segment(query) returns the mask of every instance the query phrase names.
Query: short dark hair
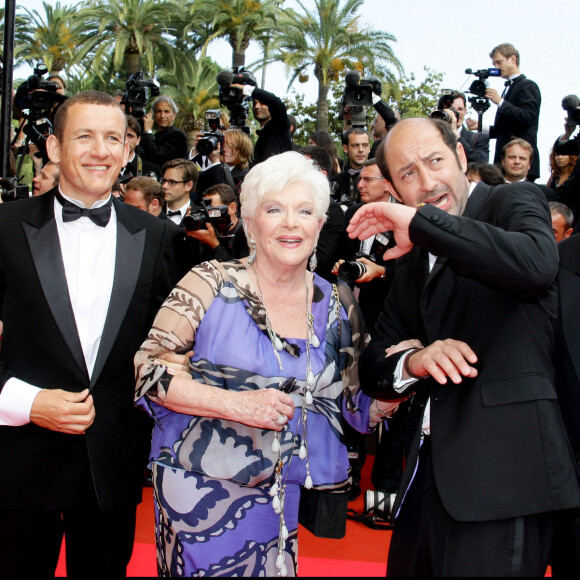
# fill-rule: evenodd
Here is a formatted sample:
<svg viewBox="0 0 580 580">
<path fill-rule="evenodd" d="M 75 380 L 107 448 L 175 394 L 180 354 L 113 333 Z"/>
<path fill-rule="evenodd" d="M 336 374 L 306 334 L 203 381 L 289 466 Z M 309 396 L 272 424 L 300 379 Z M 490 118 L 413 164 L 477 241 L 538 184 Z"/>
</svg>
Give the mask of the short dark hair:
<svg viewBox="0 0 580 580">
<path fill-rule="evenodd" d="M 494 53 L 498 52 L 507 59 L 515 55 L 516 57 L 516 65 L 519 66 L 520 62 L 520 56 L 519 52 L 512 44 L 508 43 L 502 43 L 493 48 L 489 55 L 489 57 L 493 59 Z"/>
<path fill-rule="evenodd" d="M 467 166 L 466 175 L 469 176 L 469 174 L 474 173 L 478 175 L 483 183 L 492 186 L 500 185 L 505 183 L 505 177 L 497 165 L 481 162 L 469 162 Z"/>
<path fill-rule="evenodd" d="M 288 114 L 287 117 L 288 117 L 288 121 L 291 127 L 291 134 L 292 136 L 297 128 L 297 121 L 295 116 L 291 114 Z"/>
<path fill-rule="evenodd" d="M 560 214 L 564 218 L 566 230 L 573 227 L 574 218 L 572 210 L 566 205 L 560 202 L 554 201 L 550 201 L 549 205 L 551 213 L 556 213 Z"/>
<path fill-rule="evenodd" d="M 298 151 L 316 162 L 320 168 L 326 172 L 327 176 L 331 176 L 332 170 L 333 162 L 330 154 L 325 148 L 317 146 L 304 146 L 306 147 L 301 147 Z"/>
<path fill-rule="evenodd" d="M 458 98 L 462 99 L 464 103 L 464 106 L 466 106 L 466 97 L 464 93 L 456 90 L 454 90 L 448 95 L 442 95 L 439 99 L 437 107 L 439 109 L 445 109 L 445 101 L 449 99 L 453 101 Z"/>
<path fill-rule="evenodd" d="M 230 186 L 226 184 L 222 183 L 220 184 L 216 184 L 206 189 L 203 193 L 203 198 L 207 197 L 212 196 L 217 194 L 221 201 L 221 203 L 227 206 L 231 203 L 236 203 L 236 208 L 240 205 L 236 194 L 234 189 Z"/>
<path fill-rule="evenodd" d="M 533 153 L 534 153 L 532 145 L 527 141 L 521 138 L 512 138 L 508 143 L 503 146 L 502 151 L 502 159 L 506 158 L 507 150 L 511 147 L 517 145 L 525 149 L 529 152 L 530 156 L 530 162 L 533 158 Z"/>
<path fill-rule="evenodd" d="M 360 127 L 353 127 L 343 132 L 342 140 L 343 145 L 348 145 L 351 134 L 360 135 L 366 135 L 369 139 L 370 143 L 370 138 L 368 132 L 364 129 Z"/>
<path fill-rule="evenodd" d="M 199 171 L 196 165 L 191 161 L 180 158 L 179 158 L 168 161 L 162 165 L 162 171 L 163 175 L 168 169 L 179 169 L 183 180 L 187 182 L 192 181 L 194 189 L 199 176 Z"/>
<path fill-rule="evenodd" d="M 139 122 L 136 118 L 131 115 L 126 115 L 128 128 L 129 128 L 138 136 L 136 137 L 141 137 L 142 132 L 141 130 L 141 126 Z"/>
<path fill-rule="evenodd" d="M 60 143 L 62 140 L 68 116 L 68 112 L 71 107 L 75 105 L 91 104 L 105 106 L 110 106 L 116 108 L 122 112 L 122 110 L 115 98 L 108 94 L 100 91 L 85 91 L 76 94 L 64 101 L 58 108 L 55 117 L 53 127 L 53 133 Z M 125 120 L 125 132 L 128 124 Z"/>
<path fill-rule="evenodd" d="M 143 176 L 133 178 L 127 185 L 125 189 L 129 190 L 140 191 L 143 195 L 144 201 L 149 205 L 154 199 L 158 200 L 161 206 L 163 205 L 165 201 L 163 188 L 157 180 L 151 177 Z"/>
<path fill-rule="evenodd" d="M 442 139 L 445 144 L 453 153 L 459 166 L 462 167 L 457 152 L 457 139 L 449 123 L 439 119 L 426 118 L 422 117 L 418 117 L 415 119 L 421 119 L 432 125 L 440 134 Z M 386 162 L 385 145 L 388 140 L 389 133 L 386 138 L 381 140 L 376 152 L 375 157 L 380 170 L 384 178 L 388 180 L 392 184 L 392 177 Z"/>
</svg>

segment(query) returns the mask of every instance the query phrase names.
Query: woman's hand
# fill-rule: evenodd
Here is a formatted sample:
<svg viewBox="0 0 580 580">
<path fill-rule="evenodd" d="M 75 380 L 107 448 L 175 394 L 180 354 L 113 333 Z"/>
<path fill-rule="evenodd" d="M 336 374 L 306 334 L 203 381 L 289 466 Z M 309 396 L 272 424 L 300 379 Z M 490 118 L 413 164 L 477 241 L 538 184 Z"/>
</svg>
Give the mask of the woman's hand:
<svg viewBox="0 0 580 580">
<path fill-rule="evenodd" d="M 273 388 L 246 391 L 226 391 L 231 398 L 228 402 L 228 419 L 258 428 L 281 431 L 286 423 L 294 416 L 294 401 L 289 395 Z"/>
<path fill-rule="evenodd" d="M 416 339 L 411 339 L 407 340 L 404 340 L 397 344 L 393 345 L 386 349 L 385 353 L 387 357 L 391 356 L 399 352 L 408 350 L 413 348 L 418 349 L 423 348 L 423 345 L 420 340 Z"/>
</svg>

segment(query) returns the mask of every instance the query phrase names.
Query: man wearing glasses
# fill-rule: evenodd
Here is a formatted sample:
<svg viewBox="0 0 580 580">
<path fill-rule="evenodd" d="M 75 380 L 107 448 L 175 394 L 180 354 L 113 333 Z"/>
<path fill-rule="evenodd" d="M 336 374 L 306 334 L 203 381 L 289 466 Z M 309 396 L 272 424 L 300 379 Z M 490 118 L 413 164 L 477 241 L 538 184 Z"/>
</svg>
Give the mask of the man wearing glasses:
<svg viewBox="0 0 580 580">
<path fill-rule="evenodd" d="M 165 197 L 167 218 L 180 226 L 183 219 L 187 213 L 190 206 L 190 196 L 195 187 L 198 178 L 199 172 L 196 166 L 193 162 L 183 159 L 175 159 L 167 162 L 162 166 L 163 177 L 160 181 L 162 185 Z"/>
</svg>

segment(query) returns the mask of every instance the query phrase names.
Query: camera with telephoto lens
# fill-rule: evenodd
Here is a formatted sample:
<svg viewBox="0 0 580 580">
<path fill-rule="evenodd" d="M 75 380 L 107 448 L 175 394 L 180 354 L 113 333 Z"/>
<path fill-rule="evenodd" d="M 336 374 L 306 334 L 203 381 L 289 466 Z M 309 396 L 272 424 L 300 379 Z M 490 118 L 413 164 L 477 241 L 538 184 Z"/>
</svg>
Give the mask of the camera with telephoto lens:
<svg viewBox="0 0 580 580">
<path fill-rule="evenodd" d="M 230 115 L 230 128 L 235 129 L 240 129 L 249 135 L 250 129 L 246 125 L 246 120 L 248 116 L 249 106 L 248 99 L 239 88 L 230 86 L 234 84 L 257 86 L 257 81 L 254 75 L 248 71 L 243 67 L 233 67 L 231 71 L 227 70 L 219 72 L 216 79 L 220 87 L 218 93 L 220 105 L 228 108 Z"/>
<path fill-rule="evenodd" d="M 434 119 L 439 119 L 445 121 L 455 128 L 456 124 L 459 119 L 459 113 L 456 109 L 452 107 L 442 109 L 438 109 L 431 112 L 430 117 Z"/>
<path fill-rule="evenodd" d="M 188 215 L 183 218 L 182 224 L 187 231 L 197 231 L 203 229 L 207 229 L 207 224 L 210 222 L 218 234 L 226 232 L 231 223 L 231 219 L 228 206 L 212 206 L 210 201 L 203 200 L 203 205 L 198 207 Z"/>
<path fill-rule="evenodd" d="M 374 239 L 369 253 L 365 254 L 359 251 L 355 255 L 356 258 L 365 258 L 377 263 L 382 257 L 385 252 L 396 245 L 392 230 L 386 232 L 377 234 Z M 343 262 L 339 267 L 338 272 L 338 277 L 345 282 L 349 283 L 353 283 L 365 274 L 367 270 L 366 264 L 357 260 Z"/>
<path fill-rule="evenodd" d="M 131 75 L 125 84 L 125 92 L 122 97 L 121 104 L 125 109 L 126 114 L 130 114 L 138 120 L 142 120 L 146 112 L 146 107 L 149 100 L 152 96 L 158 96 L 160 93 L 160 85 L 155 79 L 145 78 L 143 71 L 137 71 Z"/>
<path fill-rule="evenodd" d="M 28 198 L 30 194 L 28 185 L 18 185 L 18 177 L 0 178 L 0 195 L 3 202 L 14 201 L 14 200 Z"/>
<path fill-rule="evenodd" d="M 348 108 L 351 115 L 351 123 L 353 127 L 364 127 L 366 123 L 366 108 L 373 105 L 373 101 L 372 97 L 373 93 L 380 96 L 382 92 L 382 83 L 376 76 L 372 76 L 361 78 L 361 74 L 356 71 L 347 71 L 345 78 L 345 89 L 341 101 L 341 105 L 339 113 L 339 119 L 343 119 L 345 109 Z"/>
<path fill-rule="evenodd" d="M 390 517 L 395 500 L 397 494 L 379 490 L 366 490 L 364 498 L 364 513 L 366 516 L 379 518 L 381 520 L 388 521 Z"/>
<path fill-rule="evenodd" d="M 208 110 L 205 115 L 210 130 L 201 132 L 202 138 L 197 142 L 196 147 L 197 151 L 202 155 L 207 156 L 217 149 L 218 144 L 223 148 L 224 141 L 221 122 L 221 114 L 219 110 Z"/>
</svg>

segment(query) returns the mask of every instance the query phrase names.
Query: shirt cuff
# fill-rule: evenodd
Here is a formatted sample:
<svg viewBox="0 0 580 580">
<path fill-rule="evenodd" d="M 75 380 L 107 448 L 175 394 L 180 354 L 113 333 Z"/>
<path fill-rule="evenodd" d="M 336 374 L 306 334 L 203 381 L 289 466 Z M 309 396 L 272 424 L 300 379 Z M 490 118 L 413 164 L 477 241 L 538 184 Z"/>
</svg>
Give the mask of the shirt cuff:
<svg viewBox="0 0 580 580">
<path fill-rule="evenodd" d="M 251 85 L 244 85 L 243 91 L 242 91 L 244 96 L 249 97 L 251 97 L 255 87 Z"/>
<path fill-rule="evenodd" d="M 42 389 L 29 384 L 16 378 L 12 377 L 5 384 L 0 394 L 0 425 L 5 426 L 22 426 L 30 423 L 30 414 L 33 403 L 37 395 Z"/>
<path fill-rule="evenodd" d="M 412 378 L 406 379 L 406 380 L 402 378 L 405 360 L 410 354 L 417 349 L 412 349 L 401 356 L 398 362 L 394 372 L 393 389 L 397 392 L 402 392 L 409 386 L 415 383 L 419 379 Z"/>
<path fill-rule="evenodd" d="M 381 97 L 379 96 L 374 93 L 372 93 L 372 101 L 373 105 L 381 101 Z"/>
</svg>

